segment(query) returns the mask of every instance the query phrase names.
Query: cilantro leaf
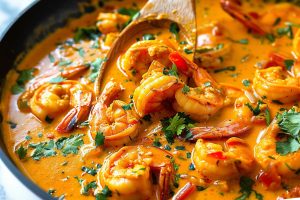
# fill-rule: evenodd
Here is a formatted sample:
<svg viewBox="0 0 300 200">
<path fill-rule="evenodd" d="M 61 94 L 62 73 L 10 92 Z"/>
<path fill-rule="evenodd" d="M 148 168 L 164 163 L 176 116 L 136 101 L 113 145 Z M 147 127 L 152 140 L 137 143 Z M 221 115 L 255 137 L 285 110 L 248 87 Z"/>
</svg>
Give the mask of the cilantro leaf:
<svg viewBox="0 0 300 200">
<path fill-rule="evenodd" d="M 25 90 L 24 86 L 18 85 L 20 84 L 14 84 L 11 88 L 11 93 L 15 95 L 18 94 L 19 94 L 25 91 Z"/>
<path fill-rule="evenodd" d="M 260 111 L 260 107 L 262 104 L 266 104 L 265 103 L 259 100 L 255 108 L 253 107 L 251 107 L 253 106 L 249 103 L 244 104 L 252 111 L 253 115 L 257 116 L 258 115 L 260 114 L 261 110 Z"/>
<path fill-rule="evenodd" d="M 100 69 L 103 64 L 103 61 L 104 63 L 107 59 L 106 58 L 100 59 L 102 58 L 98 58 L 93 62 L 91 64 L 91 74 L 89 76 L 89 80 L 90 78 L 91 82 L 94 82 L 96 79 L 98 75 Z"/>
<path fill-rule="evenodd" d="M 56 76 L 58 77 L 55 77 L 49 80 L 49 83 L 60 83 L 66 80 L 66 79 L 61 76 Z"/>
<path fill-rule="evenodd" d="M 96 134 L 95 140 L 95 144 L 98 148 L 98 146 L 102 146 L 103 145 L 105 140 L 105 135 L 104 137 L 103 132 L 98 131 Z"/>
<path fill-rule="evenodd" d="M 81 192 L 83 195 L 88 195 L 90 190 L 95 189 L 97 188 L 97 184 L 96 181 L 93 181 L 89 183 L 84 186 Z"/>
<path fill-rule="evenodd" d="M 106 186 L 102 189 L 101 193 L 96 194 L 96 200 L 106 200 L 108 196 L 109 197 L 112 196 L 112 191 Z"/>
<path fill-rule="evenodd" d="M 63 154 L 65 156 L 72 153 L 73 154 L 77 154 L 79 150 L 79 147 L 83 145 L 83 143 L 84 143 L 82 138 L 83 136 L 83 134 L 79 134 L 77 135 L 71 135 L 68 139 L 67 137 L 63 137 L 59 138 L 56 142 L 57 149 L 61 150 L 61 151 Z"/>
<path fill-rule="evenodd" d="M 178 72 L 177 68 L 175 64 L 173 64 L 171 69 L 164 68 L 163 70 L 163 74 L 166 75 L 178 77 Z"/>
<path fill-rule="evenodd" d="M 188 115 L 186 115 L 183 113 L 177 113 L 174 117 L 163 119 L 161 122 L 163 127 L 162 130 L 165 134 L 167 141 L 172 144 L 174 141 L 174 137 L 182 135 L 182 133 L 187 133 L 189 132 L 189 128 L 193 126 L 194 122 L 194 121 L 190 119 Z"/>
<path fill-rule="evenodd" d="M 299 150 L 300 148 L 300 143 L 295 139 L 291 137 L 289 137 L 286 141 L 282 141 L 276 142 L 276 152 L 280 154 L 281 155 L 287 155 L 287 154 L 295 152 Z"/>
<path fill-rule="evenodd" d="M 119 10 L 118 8 L 118 13 L 121 14 L 126 15 L 130 17 L 130 19 L 125 23 L 123 28 L 127 26 L 131 21 L 137 19 L 140 15 L 140 13 L 138 9 L 128 8 L 120 8 Z"/>
<path fill-rule="evenodd" d="M 74 40 L 77 44 L 80 40 L 88 39 L 93 40 L 97 40 L 98 38 L 101 34 L 97 27 L 95 26 L 91 26 L 93 27 L 83 27 L 79 28 L 75 31 Z"/>
<path fill-rule="evenodd" d="M 97 173 L 97 169 L 95 169 L 91 167 L 91 168 L 83 166 L 81 169 L 82 171 L 87 173 L 93 176 L 95 176 Z"/>
<path fill-rule="evenodd" d="M 39 144 L 31 144 L 29 145 L 30 147 L 36 149 L 32 152 L 31 157 L 35 160 L 39 160 L 43 157 L 49 157 L 54 156 L 58 153 L 55 150 L 55 144 L 53 140 L 50 140 L 50 141 L 38 143 Z"/>
<path fill-rule="evenodd" d="M 17 82 L 19 85 L 23 85 L 28 81 L 34 78 L 33 72 L 34 73 L 36 69 L 34 68 L 31 69 L 28 69 L 20 71 L 18 71 L 19 75 L 18 80 L 17 78 Z"/>
<path fill-rule="evenodd" d="M 143 36 L 143 40 L 155 40 L 155 36 L 152 34 L 144 34 Z"/>
<path fill-rule="evenodd" d="M 27 149 L 25 148 L 21 145 L 16 151 L 16 153 L 17 153 L 19 158 L 22 159 L 24 159 L 25 158 L 27 153 Z"/>
<path fill-rule="evenodd" d="M 288 111 L 285 111 L 281 114 L 277 114 L 276 118 L 278 119 L 278 124 L 281 130 L 285 132 L 286 134 L 291 135 L 291 136 L 299 141 L 300 139 L 300 113 L 295 111 L 293 108 Z"/>
<path fill-rule="evenodd" d="M 169 31 L 175 35 L 177 41 L 178 39 L 179 41 L 179 35 L 180 29 L 177 23 L 173 22 L 170 24 Z"/>
<path fill-rule="evenodd" d="M 261 200 L 263 199 L 263 196 L 259 193 L 252 189 L 253 186 L 255 182 L 250 178 L 248 177 L 242 176 L 240 179 L 240 183 L 239 183 L 241 188 L 239 192 L 242 193 L 240 196 L 235 199 L 236 200 L 245 200 L 249 198 L 252 192 L 256 193 L 255 194 L 256 199 Z"/>
<path fill-rule="evenodd" d="M 185 85 L 184 86 L 182 89 L 182 92 L 183 94 L 187 94 L 190 90 L 189 86 Z"/>
</svg>

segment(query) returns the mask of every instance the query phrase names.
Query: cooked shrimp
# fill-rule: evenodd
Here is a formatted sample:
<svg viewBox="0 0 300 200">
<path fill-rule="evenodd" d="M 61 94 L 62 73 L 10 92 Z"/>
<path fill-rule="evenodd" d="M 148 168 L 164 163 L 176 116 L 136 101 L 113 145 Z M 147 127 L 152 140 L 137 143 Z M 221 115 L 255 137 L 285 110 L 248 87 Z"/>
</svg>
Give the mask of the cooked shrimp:
<svg viewBox="0 0 300 200">
<path fill-rule="evenodd" d="M 164 200 L 169 198 L 171 185 L 174 180 L 175 171 L 172 164 L 172 155 L 164 150 L 155 147 L 133 146 L 127 146 L 122 148 L 105 159 L 104 163 L 101 169 L 98 173 L 99 183 L 101 187 L 107 186 L 114 193 L 122 195 L 122 199 L 147 199 L 153 196 L 157 196 L 157 199 Z M 158 188 L 153 187 L 153 176 L 155 176 L 158 183 Z"/>
<path fill-rule="evenodd" d="M 105 34 L 116 32 L 119 32 L 122 28 L 126 22 L 128 22 L 130 18 L 129 16 L 116 13 L 100 13 L 97 18 L 97 26 L 100 32 L 104 33 Z"/>
<path fill-rule="evenodd" d="M 135 109 L 139 116 L 142 117 L 147 114 L 161 110 L 164 107 L 162 103 L 168 99 L 173 99 L 175 93 L 177 89 L 183 85 L 183 84 L 178 77 L 169 75 L 165 75 L 162 68 L 155 68 L 157 69 L 150 68 L 149 72 L 144 75 L 140 85 L 135 90 L 133 96 L 133 100 Z"/>
<path fill-rule="evenodd" d="M 240 5 L 236 1 L 232 0 L 220 0 L 222 8 L 229 14 L 234 18 L 241 22 L 246 28 L 250 29 L 253 33 L 261 35 L 266 35 L 267 33 L 271 33 L 274 27 L 274 23 L 276 19 L 281 18 L 281 23 L 276 24 L 276 26 L 281 24 L 282 22 L 286 21 L 290 22 L 299 23 L 299 19 L 300 15 L 300 10 L 299 8 L 288 3 L 283 3 L 275 4 L 268 8 L 265 13 L 260 13 L 260 14 L 252 12 L 250 13 L 245 13 Z"/>
<path fill-rule="evenodd" d="M 153 60 L 155 60 L 159 62 L 165 66 L 167 66 L 171 63 L 168 59 L 168 55 L 174 50 L 162 42 L 157 40 L 149 40 L 147 41 L 141 41 L 134 44 L 127 50 L 125 54 L 121 56 L 120 61 L 120 65 L 121 69 L 125 72 L 127 76 L 133 79 L 137 80 L 141 80 L 143 74 L 146 73 Z"/>
<path fill-rule="evenodd" d="M 231 47 L 231 45 L 224 35 L 222 27 L 219 24 L 213 23 L 202 27 L 198 28 L 197 46 L 197 50 L 195 52 L 195 60 L 199 62 L 199 64 L 203 67 L 209 68 L 210 67 L 219 67 L 222 63 L 222 59 L 221 61 L 220 57 L 224 58 L 225 57 L 229 54 Z"/>
<path fill-rule="evenodd" d="M 92 110 L 90 116 L 89 125 L 90 123 L 90 133 L 94 139 L 98 131 L 104 134 L 105 139 L 104 144 L 107 146 L 121 146 L 126 144 L 132 140 L 137 136 L 138 132 L 139 123 L 139 119 L 131 108 L 125 110 L 125 107 L 128 106 L 125 102 L 115 99 L 122 90 L 121 85 L 114 81 L 108 82 L 103 91 Z"/>
<path fill-rule="evenodd" d="M 201 175 L 210 179 L 219 179 L 226 180 L 238 177 L 252 171 L 252 170 L 255 165 L 255 160 L 253 156 L 250 148 L 247 143 L 243 140 L 238 138 L 232 137 L 226 141 L 224 149 L 221 145 L 199 139 L 196 143 L 192 158 L 194 163 L 197 170 Z"/>
<path fill-rule="evenodd" d="M 199 120 L 206 119 L 213 115 L 223 107 L 224 101 L 224 95 L 222 92 L 221 88 L 205 70 L 200 68 L 195 64 L 189 61 L 177 52 L 170 53 L 170 59 L 177 67 L 180 71 L 189 77 L 192 77 L 197 87 L 194 88 L 190 87 L 188 91 L 183 91 L 183 86 L 178 89 L 175 94 L 176 101 L 173 107 L 179 112 L 184 112 L 190 115 L 193 119 Z"/>
<path fill-rule="evenodd" d="M 235 136 L 238 136 L 244 133 L 250 129 L 255 121 L 255 119 L 252 112 L 247 105 L 247 104 L 252 106 L 252 108 L 255 104 L 250 103 L 248 98 L 244 95 L 242 95 L 235 100 L 233 113 L 233 118 L 229 120 L 225 121 L 221 124 L 217 126 L 196 126 L 190 129 L 191 132 L 193 136 L 189 139 L 192 140 L 196 140 L 200 138 L 203 139 L 217 139 Z M 264 111 L 265 108 L 260 107 L 260 110 Z"/>
<path fill-rule="evenodd" d="M 262 97 L 266 97 L 270 100 L 277 100 L 281 102 L 286 103 L 292 102 L 300 98 L 300 86 L 299 79 L 293 76 L 286 70 L 281 67 L 270 67 L 266 69 L 260 69 L 256 70 L 255 76 L 253 82 L 253 87 L 257 94 Z"/>
<path fill-rule="evenodd" d="M 44 84 L 48 82 L 52 79 L 56 77 L 71 78 L 77 75 L 87 69 L 88 69 L 88 66 L 84 65 L 81 65 L 77 66 L 73 66 L 64 68 L 61 72 L 58 68 L 57 68 L 39 76 L 35 78 L 27 84 L 30 86 L 26 90 L 18 99 L 18 108 L 23 112 L 30 112 L 30 109 L 28 103 L 32 97 L 37 88 Z"/>
<path fill-rule="evenodd" d="M 87 116 L 89 112 L 92 101 L 93 94 L 89 88 L 81 84 L 77 81 L 68 80 L 58 83 L 47 83 L 41 86 L 34 92 L 33 96 L 30 100 L 29 105 L 32 113 L 38 118 L 42 121 L 44 121 L 48 118 L 52 119 L 61 114 L 62 112 L 71 108 L 71 109 L 66 115 L 56 128 L 57 132 L 69 132 L 80 122 L 84 120 Z"/>
<path fill-rule="evenodd" d="M 277 123 L 276 118 L 265 130 L 263 136 L 258 143 L 254 146 L 254 155 L 257 161 L 265 171 L 274 170 L 276 174 L 282 177 L 297 177 L 296 172 L 290 169 L 300 169 L 300 161 L 299 163 L 300 155 L 300 151 L 296 151 L 296 152 L 285 155 L 281 155 L 277 153 L 276 148 L 277 136 L 281 131 Z"/>
</svg>

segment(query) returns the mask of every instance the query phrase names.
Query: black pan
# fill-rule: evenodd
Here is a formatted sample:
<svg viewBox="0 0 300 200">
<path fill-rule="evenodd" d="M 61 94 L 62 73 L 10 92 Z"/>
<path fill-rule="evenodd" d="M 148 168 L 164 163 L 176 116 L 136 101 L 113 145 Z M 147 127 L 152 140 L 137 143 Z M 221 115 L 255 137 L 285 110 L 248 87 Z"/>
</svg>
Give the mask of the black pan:
<svg viewBox="0 0 300 200">
<path fill-rule="evenodd" d="M 85 12 L 91 12 L 96 8 L 91 5 L 89 0 L 37 0 L 18 16 L 15 20 L 0 37 L 0 79 L 3 80 L 9 70 L 15 67 L 16 65 L 29 50 L 37 43 L 46 37 L 50 33 L 56 29 L 65 25 L 68 19 L 80 17 Z M 6 166 L 15 176 L 19 180 L 30 190 L 43 200 L 50 200 L 54 199 L 25 176 L 19 171 L 14 162 L 10 157 L 6 148 L 3 137 L 4 137 L 2 130 L 0 130 L 0 157 Z M 102 0 L 99 0 L 99 4 L 101 4 Z M 0 88 L 1 89 L 3 81 L 2 82 Z"/>
</svg>

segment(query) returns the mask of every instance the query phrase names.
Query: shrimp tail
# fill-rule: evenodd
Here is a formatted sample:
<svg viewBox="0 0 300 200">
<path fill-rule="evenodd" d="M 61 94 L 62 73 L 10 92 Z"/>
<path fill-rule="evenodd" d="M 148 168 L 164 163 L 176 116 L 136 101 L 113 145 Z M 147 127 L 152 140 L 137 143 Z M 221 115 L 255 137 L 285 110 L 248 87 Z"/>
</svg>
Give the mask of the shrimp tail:
<svg viewBox="0 0 300 200">
<path fill-rule="evenodd" d="M 212 126 L 206 127 L 195 127 L 190 129 L 191 132 L 193 136 L 190 139 L 190 140 L 195 141 L 198 139 L 217 139 L 235 136 L 238 136 L 244 133 L 250 129 L 251 127 L 248 123 L 241 121 L 237 121 L 221 127 L 210 127 Z"/>
<path fill-rule="evenodd" d="M 225 11 L 234 18 L 236 19 L 240 22 L 246 27 L 250 29 L 251 31 L 259 35 L 263 35 L 262 36 L 267 34 L 267 32 L 261 28 L 259 24 L 255 18 L 249 14 L 248 14 L 241 12 L 241 8 L 238 4 L 237 2 L 230 0 L 220 0 L 221 5 L 224 11 Z"/>
<path fill-rule="evenodd" d="M 70 110 L 60 123 L 57 125 L 56 130 L 60 133 L 68 133 L 72 131 L 77 125 L 78 123 L 83 121 L 86 117 L 88 112 L 89 112 L 90 108 L 89 106 L 82 106 L 80 107 L 74 108 Z"/>
</svg>

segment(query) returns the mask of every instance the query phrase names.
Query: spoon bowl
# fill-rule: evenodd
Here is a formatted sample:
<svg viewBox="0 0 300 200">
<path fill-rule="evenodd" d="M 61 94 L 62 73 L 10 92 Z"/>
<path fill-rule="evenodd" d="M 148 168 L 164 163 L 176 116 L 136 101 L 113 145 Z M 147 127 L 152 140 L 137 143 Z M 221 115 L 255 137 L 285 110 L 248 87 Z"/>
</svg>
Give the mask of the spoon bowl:
<svg viewBox="0 0 300 200">
<path fill-rule="evenodd" d="M 94 89 L 97 96 L 99 96 L 101 89 L 101 84 L 103 76 L 107 67 L 110 66 L 118 54 L 120 49 L 135 35 L 141 32 L 149 29 L 158 28 L 164 28 L 169 27 L 170 23 L 175 22 L 178 26 L 182 35 L 184 35 L 186 40 L 193 50 L 194 51 L 196 40 L 196 31 L 195 12 L 194 7 L 193 0 L 149 0 L 145 5 L 140 11 L 138 16 L 121 32 L 119 36 L 114 42 L 106 57 L 106 62 L 104 62 L 99 71 L 97 78 L 95 82 Z M 193 57 L 193 54 L 189 56 Z"/>
</svg>

